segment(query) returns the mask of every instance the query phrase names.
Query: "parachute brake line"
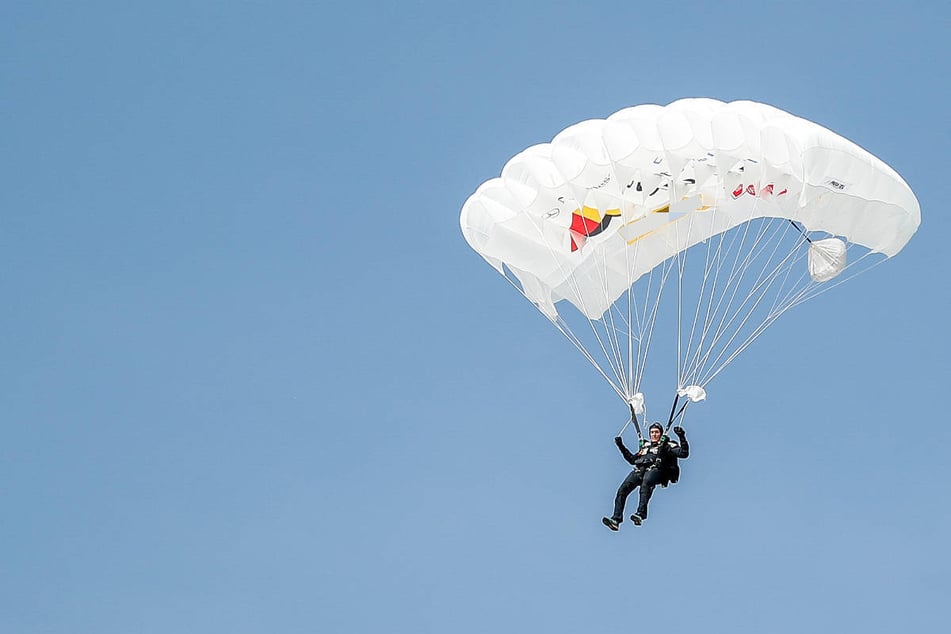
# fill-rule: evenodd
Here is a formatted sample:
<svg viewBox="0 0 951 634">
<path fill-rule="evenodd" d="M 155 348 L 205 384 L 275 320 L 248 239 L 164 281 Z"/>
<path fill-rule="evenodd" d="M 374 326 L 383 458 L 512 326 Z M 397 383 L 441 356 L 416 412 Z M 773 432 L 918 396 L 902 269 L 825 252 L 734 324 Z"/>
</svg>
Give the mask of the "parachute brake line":
<svg viewBox="0 0 951 634">
<path fill-rule="evenodd" d="M 812 240 L 808 236 L 804 230 L 804 229 L 800 227 L 798 223 L 789 218 L 789 221 L 802 235 L 809 244 L 812 244 Z"/>
</svg>

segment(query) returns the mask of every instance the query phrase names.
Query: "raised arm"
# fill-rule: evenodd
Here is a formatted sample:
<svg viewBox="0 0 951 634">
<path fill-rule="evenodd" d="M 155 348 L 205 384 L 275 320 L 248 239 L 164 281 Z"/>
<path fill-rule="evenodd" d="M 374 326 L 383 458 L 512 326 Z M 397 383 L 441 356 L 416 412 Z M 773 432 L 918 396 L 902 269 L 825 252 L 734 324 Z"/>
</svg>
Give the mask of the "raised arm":
<svg viewBox="0 0 951 634">
<path fill-rule="evenodd" d="M 674 426 L 673 431 L 677 436 L 679 440 L 679 445 L 669 445 L 671 454 L 677 458 L 682 459 L 686 459 L 689 455 L 689 445 L 683 428 L 679 426 Z"/>
<path fill-rule="evenodd" d="M 636 456 L 626 448 L 621 437 L 615 437 L 615 442 L 625 460 L 630 464 L 633 465 L 635 464 Z"/>
</svg>

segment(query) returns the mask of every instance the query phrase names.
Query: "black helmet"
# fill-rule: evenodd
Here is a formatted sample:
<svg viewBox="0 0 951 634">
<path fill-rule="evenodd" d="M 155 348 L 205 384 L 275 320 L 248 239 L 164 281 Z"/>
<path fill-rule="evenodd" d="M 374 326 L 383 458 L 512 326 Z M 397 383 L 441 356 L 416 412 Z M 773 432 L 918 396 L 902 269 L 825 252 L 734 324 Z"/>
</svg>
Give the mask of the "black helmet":
<svg viewBox="0 0 951 634">
<path fill-rule="evenodd" d="M 663 433 L 664 429 L 662 425 L 658 422 L 654 422 L 649 426 L 648 430 L 649 432 L 655 428 L 656 428 L 662 433 Z"/>
</svg>

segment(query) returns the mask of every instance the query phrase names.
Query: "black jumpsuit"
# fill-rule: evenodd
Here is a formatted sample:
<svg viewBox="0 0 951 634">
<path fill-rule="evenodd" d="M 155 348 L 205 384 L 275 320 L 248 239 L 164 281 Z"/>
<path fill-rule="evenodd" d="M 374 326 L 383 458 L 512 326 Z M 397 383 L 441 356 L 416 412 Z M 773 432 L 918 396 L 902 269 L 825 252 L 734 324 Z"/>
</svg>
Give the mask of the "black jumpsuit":
<svg viewBox="0 0 951 634">
<path fill-rule="evenodd" d="M 648 504 L 656 485 L 666 485 L 671 479 L 670 475 L 677 459 L 686 459 L 689 454 L 689 447 L 685 435 L 680 435 L 680 443 L 668 440 L 645 444 L 636 454 L 631 453 L 624 445 L 620 436 L 614 439 L 623 456 L 634 468 L 621 484 L 617 491 L 612 519 L 618 523 L 622 522 L 626 499 L 635 488 L 640 487 L 639 500 L 636 514 L 643 519 L 647 519 Z"/>
</svg>

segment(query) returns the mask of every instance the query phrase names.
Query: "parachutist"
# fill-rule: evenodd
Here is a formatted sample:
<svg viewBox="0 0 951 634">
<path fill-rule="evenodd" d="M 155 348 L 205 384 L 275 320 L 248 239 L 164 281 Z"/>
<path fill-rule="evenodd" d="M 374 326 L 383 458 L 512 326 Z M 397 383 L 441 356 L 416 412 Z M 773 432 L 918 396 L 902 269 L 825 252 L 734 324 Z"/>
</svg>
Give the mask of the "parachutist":
<svg viewBox="0 0 951 634">
<path fill-rule="evenodd" d="M 667 371 L 676 366 L 677 393 L 664 427 L 672 427 L 688 404 L 705 400 L 704 386 L 714 379 L 786 311 L 902 252 L 921 224 L 921 209 L 915 194 L 896 171 L 858 145 L 822 126 L 769 105 L 744 100 L 727 103 L 714 99 L 688 98 L 667 105 L 645 104 L 624 108 L 603 119 L 586 119 L 514 155 L 496 176 L 481 183 L 463 205 L 458 222 L 466 243 L 535 307 L 587 360 L 630 407 L 632 423 L 640 441 L 643 434 L 636 416 L 646 416 L 643 394 L 635 390 L 656 371 L 647 358 L 660 356 Z M 615 512 L 603 522 L 614 531 L 621 525 L 626 497 L 639 486 L 641 502 L 634 523 L 646 517 L 647 503 L 656 485 L 676 481 L 677 458 L 687 458 L 686 438 L 671 444 L 662 431 L 629 452 L 618 437 L 619 450 L 635 468 L 618 489 Z M 644 451 L 659 459 L 661 465 L 648 464 Z"/>
<path fill-rule="evenodd" d="M 689 457 L 689 447 L 683 428 L 679 426 L 672 428 L 680 442 L 669 441 L 664 434 L 663 425 L 654 422 L 649 429 L 650 441 L 642 443 L 636 454 L 629 451 L 620 436 L 615 438 L 615 442 L 625 460 L 634 467 L 618 488 L 612 516 L 603 518 L 602 522 L 613 531 L 617 531 L 623 520 L 624 509 L 627 498 L 634 489 L 640 487 L 638 507 L 636 513 L 631 516 L 631 521 L 636 525 L 640 525 L 647 517 L 649 502 L 655 487 L 659 485 L 665 487 L 670 483 L 675 483 L 679 480 L 680 470 L 677 460 Z"/>
</svg>

